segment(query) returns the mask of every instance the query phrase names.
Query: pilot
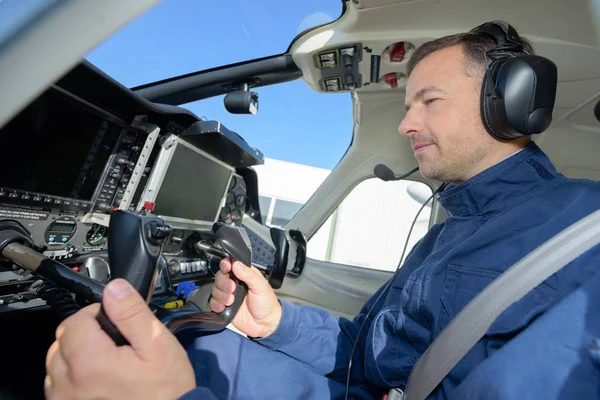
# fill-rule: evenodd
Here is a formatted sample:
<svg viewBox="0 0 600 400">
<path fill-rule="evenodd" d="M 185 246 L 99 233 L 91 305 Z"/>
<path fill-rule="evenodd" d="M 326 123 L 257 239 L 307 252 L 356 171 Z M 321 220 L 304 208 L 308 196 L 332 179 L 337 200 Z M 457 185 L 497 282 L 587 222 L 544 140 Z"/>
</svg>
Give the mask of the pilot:
<svg viewBox="0 0 600 400">
<path fill-rule="evenodd" d="M 49 398 L 172 399 L 230 398 L 241 399 L 307 399 L 344 398 L 350 355 L 359 332 L 351 369 L 349 399 L 379 399 L 391 387 L 404 387 L 415 362 L 457 313 L 498 275 L 566 227 L 600 208 L 600 184 L 589 181 L 569 179 L 557 172 L 551 161 L 531 138 L 530 132 L 546 128 L 548 115 L 543 109 L 529 127 L 511 130 L 502 116 L 482 116 L 482 101 L 489 101 L 481 85 L 489 85 L 488 70 L 494 60 L 533 54 L 531 44 L 505 24 L 440 38 L 421 45 L 409 59 L 405 102 L 406 112 L 398 131 L 410 141 L 422 176 L 449 184 L 437 197 L 450 216 L 443 223 L 433 226 L 414 247 L 388 289 L 378 303 L 379 289 L 354 319 L 336 318 L 326 310 L 280 301 L 260 272 L 226 258 L 221 264 L 209 306 L 218 313 L 233 301 L 234 284 L 227 274 L 231 271 L 250 288 L 245 302 L 232 322 L 247 338 L 229 330 L 209 335 L 187 330 L 176 339 L 160 323 L 128 283 L 119 279 L 107 284 L 104 305 L 108 314 L 132 345 L 116 348 L 95 320 L 99 305 L 88 306 L 62 323 L 56 331 L 57 339 L 48 351 L 45 389 Z M 434 398 L 451 398 L 460 393 L 460 398 L 557 398 L 561 397 L 597 398 L 599 381 L 590 381 L 590 371 L 598 371 L 598 344 L 593 359 L 581 347 L 561 343 L 560 328 L 545 332 L 549 345 L 536 343 L 535 333 L 526 346 L 513 350 L 509 372 L 504 369 L 507 364 L 494 364 L 506 347 L 526 336 L 529 327 L 571 293 L 598 278 L 598 245 L 549 278 L 502 314 L 485 335 L 433 392 Z M 501 29 L 511 40 L 500 47 L 489 31 Z M 527 379 L 538 371 L 547 371 L 536 380 Z M 548 78 L 540 75 L 540 83 L 548 84 Z M 564 332 L 579 325 L 568 323 Z M 373 311 L 365 322 L 366 313 L 374 305 Z M 502 382 L 494 382 L 494 376 L 501 376 Z"/>
</svg>

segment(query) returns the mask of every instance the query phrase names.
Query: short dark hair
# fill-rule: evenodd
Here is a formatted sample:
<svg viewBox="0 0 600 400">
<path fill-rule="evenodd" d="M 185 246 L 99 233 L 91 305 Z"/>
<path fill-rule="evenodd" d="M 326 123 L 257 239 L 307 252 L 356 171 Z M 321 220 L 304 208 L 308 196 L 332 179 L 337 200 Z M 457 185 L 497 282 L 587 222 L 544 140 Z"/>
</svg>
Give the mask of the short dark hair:
<svg viewBox="0 0 600 400">
<path fill-rule="evenodd" d="M 416 49 L 414 53 L 408 61 L 406 71 L 408 77 L 419 62 L 429 55 L 439 50 L 455 46 L 461 46 L 465 55 L 465 72 L 470 76 L 484 75 L 487 66 L 486 61 L 486 53 L 496 46 L 496 41 L 487 35 L 479 33 L 458 33 L 433 40 L 425 43 Z M 534 50 L 529 40 L 519 35 L 518 39 L 523 45 L 524 52 L 516 54 L 534 54 Z M 494 61 L 488 57 L 487 62 Z"/>
</svg>

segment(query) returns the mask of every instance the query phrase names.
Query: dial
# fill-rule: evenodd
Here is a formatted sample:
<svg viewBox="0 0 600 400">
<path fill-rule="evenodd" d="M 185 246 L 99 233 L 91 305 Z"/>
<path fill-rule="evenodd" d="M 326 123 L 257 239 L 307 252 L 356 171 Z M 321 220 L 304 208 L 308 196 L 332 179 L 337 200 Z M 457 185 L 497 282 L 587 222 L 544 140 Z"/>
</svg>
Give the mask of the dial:
<svg viewBox="0 0 600 400">
<path fill-rule="evenodd" d="M 232 192 L 228 192 L 226 199 L 226 203 L 227 205 L 231 205 L 234 201 L 235 200 L 235 196 Z"/>
<path fill-rule="evenodd" d="M 234 188 L 236 184 L 237 183 L 236 178 L 234 175 L 231 180 L 229 188 L 230 190 Z"/>
<path fill-rule="evenodd" d="M 242 215 L 240 211 L 237 209 L 236 209 L 231 212 L 231 218 L 232 222 L 236 223 L 239 221 L 241 222 Z"/>
<path fill-rule="evenodd" d="M 220 216 L 221 220 L 226 221 L 230 216 L 231 215 L 229 207 L 223 207 L 223 209 L 221 211 Z"/>
<path fill-rule="evenodd" d="M 96 246 L 103 244 L 106 240 L 107 236 L 106 237 L 108 231 L 107 227 L 97 224 L 93 224 L 88 231 L 86 235 L 86 239 L 87 243 L 91 245 Z"/>
<path fill-rule="evenodd" d="M 243 207 L 245 203 L 245 196 L 241 195 L 238 195 L 235 201 L 236 206 L 239 207 Z"/>
</svg>

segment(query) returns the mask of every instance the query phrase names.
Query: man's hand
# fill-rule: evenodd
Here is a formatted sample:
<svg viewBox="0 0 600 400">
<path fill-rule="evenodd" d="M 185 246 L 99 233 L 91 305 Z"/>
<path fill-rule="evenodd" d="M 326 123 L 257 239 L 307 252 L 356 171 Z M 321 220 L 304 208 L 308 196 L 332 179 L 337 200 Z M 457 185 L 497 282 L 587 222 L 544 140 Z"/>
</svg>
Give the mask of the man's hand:
<svg viewBox="0 0 600 400">
<path fill-rule="evenodd" d="M 175 399 L 196 387 L 195 376 L 186 352 L 176 339 L 152 313 L 143 299 L 126 280 L 116 279 L 108 284 L 104 292 L 103 303 L 107 315 L 132 346 L 117 347 L 109 336 L 101 329 L 96 317 L 100 309 L 100 304 L 90 305 L 68 318 L 57 328 L 55 341 L 48 350 L 46 361 L 47 374 L 45 384 L 45 391 L 47 399 Z"/>
<path fill-rule="evenodd" d="M 230 270 L 241 281 L 245 282 L 248 287 L 248 293 L 232 322 L 235 327 L 249 336 L 263 338 L 274 332 L 278 325 L 282 315 L 282 308 L 272 288 L 259 270 L 253 267 L 249 268 L 238 261 L 232 264 L 232 258 L 226 258 L 220 262 L 220 270 L 217 274 L 209 305 L 214 312 L 222 312 L 228 306 L 232 304 L 234 299 L 235 283 L 229 276 Z"/>
</svg>

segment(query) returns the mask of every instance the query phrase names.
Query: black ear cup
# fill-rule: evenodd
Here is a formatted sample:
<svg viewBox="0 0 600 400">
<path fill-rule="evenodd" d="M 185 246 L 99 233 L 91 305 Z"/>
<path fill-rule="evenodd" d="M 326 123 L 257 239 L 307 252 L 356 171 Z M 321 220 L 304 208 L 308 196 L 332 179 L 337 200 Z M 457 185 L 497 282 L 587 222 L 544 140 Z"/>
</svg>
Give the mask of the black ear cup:
<svg viewBox="0 0 600 400">
<path fill-rule="evenodd" d="M 475 28 L 470 32 L 487 34 L 495 39 L 497 46 L 488 52 L 489 56 L 501 56 L 490 63 L 487 70 L 482 83 L 481 100 L 481 112 L 483 124 L 491 135 L 500 140 L 510 140 L 525 136 L 542 133 L 550 126 L 556 96 L 557 80 L 558 71 L 556 66 L 552 61 L 540 56 L 524 54 L 523 50 L 516 40 L 516 30 L 506 23 L 501 21 L 494 21 Z"/>
<path fill-rule="evenodd" d="M 501 140 L 510 140 L 524 136 L 542 133 L 549 127 L 551 123 L 556 94 L 557 78 L 557 69 L 554 63 L 543 57 L 532 55 L 525 55 L 512 58 L 507 58 L 496 61 L 490 65 L 482 83 L 481 102 L 481 112 L 484 125 L 490 134 L 494 137 Z"/>
</svg>

